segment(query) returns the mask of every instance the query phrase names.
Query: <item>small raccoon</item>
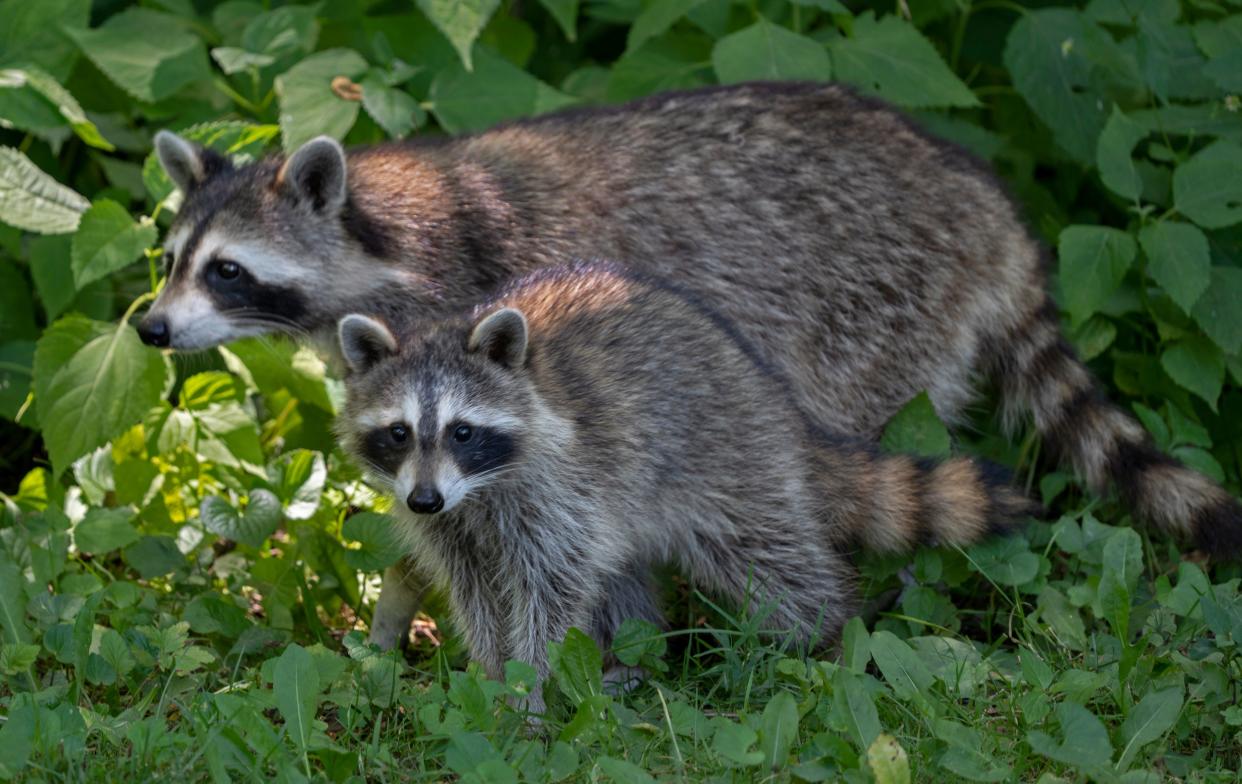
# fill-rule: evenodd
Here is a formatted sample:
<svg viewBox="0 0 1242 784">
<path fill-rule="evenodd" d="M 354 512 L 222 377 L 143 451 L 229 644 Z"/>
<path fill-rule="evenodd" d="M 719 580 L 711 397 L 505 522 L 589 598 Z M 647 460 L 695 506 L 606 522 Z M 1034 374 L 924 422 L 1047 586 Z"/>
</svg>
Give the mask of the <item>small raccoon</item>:
<svg viewBox="0 0 1242 784">
<path fill-rule="evenodd" d="M 842 550 L 852 545 L 897 553 L 926 542 L 965 545 L 1022 519 L 1034 506 L 989 467 L 964 457 L 937 463 L 875 453 L 875 448 L 828 434 L 803 414 L 784 379 L 715 311 L 666 283 L 605 264 L 578 264 L 525 275 L 467 315 L 416 325 L 402 342 L 378 320 L 349 315 L 339 325 L 340 348 L 351 371 L 338 428 L 344 447 L 398 499 L 398 516 L 413 557 L 447 590 L 473 657 L 497 677 L 506 658 L 525 659 L 546 675 L 546 644 L 578 625 L 606 647 L 624 618 L 662 619 L 647 581 L 653 563 L 679 564 L 696 585 L 738 601 L 751 597 L 775 607 L 765 621 L 807 643 L 831 643 L 855 609 L 852 568 Z"/>
</svg>

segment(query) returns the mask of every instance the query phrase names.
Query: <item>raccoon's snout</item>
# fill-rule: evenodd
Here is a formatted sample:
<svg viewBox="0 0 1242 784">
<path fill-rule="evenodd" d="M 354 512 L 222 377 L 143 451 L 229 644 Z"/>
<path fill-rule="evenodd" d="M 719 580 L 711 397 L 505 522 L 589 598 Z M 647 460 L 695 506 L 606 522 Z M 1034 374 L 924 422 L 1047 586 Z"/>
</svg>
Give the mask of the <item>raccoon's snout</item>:
<svg viewBox="0 0 1242 784">
<path fill-rule="evenodd" d="M 407 497 L 407 506 L 414 512 L 418 514 L 433 514 L 439 512 L 444 506 L 444 498 L 436 488 L 431 486 L 416 486 Z"/>
<path fill-rule="evenodd" d="M 168 347 L 170 343 L 170 331 L 166 319 L 149 315 L 140 322 L 138 329 L 139 337 L 145 344 L 160 348 Z"/>
</svg>

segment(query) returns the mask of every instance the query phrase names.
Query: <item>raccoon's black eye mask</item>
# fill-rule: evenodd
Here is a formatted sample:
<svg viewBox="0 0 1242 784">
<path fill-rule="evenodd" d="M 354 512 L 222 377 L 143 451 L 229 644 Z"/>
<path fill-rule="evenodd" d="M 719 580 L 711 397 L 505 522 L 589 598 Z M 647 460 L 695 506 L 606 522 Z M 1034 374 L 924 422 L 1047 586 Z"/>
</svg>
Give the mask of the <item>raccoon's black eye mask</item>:
<svg viewBox="0 0 1242 784">
<path fill-rule="evenodd" d="M 390 476 L 395 475 L 412 447 L 411 430 L 405 423 L 398 422 L 386 427 L 376 428 L 367 433 L 362 444 L 363 454 L 368 464 Z"/>
</svg>

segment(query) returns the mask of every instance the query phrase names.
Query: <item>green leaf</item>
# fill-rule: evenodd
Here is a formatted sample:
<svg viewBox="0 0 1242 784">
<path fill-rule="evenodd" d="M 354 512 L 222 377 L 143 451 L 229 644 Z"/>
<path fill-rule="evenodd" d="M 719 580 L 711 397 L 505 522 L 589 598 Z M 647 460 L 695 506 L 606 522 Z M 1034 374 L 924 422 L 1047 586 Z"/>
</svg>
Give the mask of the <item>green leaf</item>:
<svg viewBox="0 0 1242 784">
<path fill-rule="evenodd" d="M 129 8 L 109 17 L 100 28 L 85 30 L 66 30 L 88 57 L 115 83 L 139 101 L 156 102 L 173 95 L 187 85 L 210 78 L 210 69 L 202 40 L 190 31 L 184 21 L 174 16 L 142 8 Z"/>
<path fill-rule="evenodd" d="M 278 528 L 283 518 L 280 501 L 273 492 L 257 488 L 251 492 L 246 510 L 241 512 L 227 501 L 219 496 L 207 496 L 200 505 L 200 518 L 204 526 L 213 533 L 255 548 L 261 547 L 266 539 Z"/>
<path fill-rule="evenodd" d="M 647 6 L 634 21 L 628 32 L 626 50 L 627 55 L 637 50 L 647 41 L 663 34 L 675 23 L 705 0 L 662 0 Z"/>
<path fill-rule="evenodd" d="M 1025 540 L 1019 536 L 991 537 L 969 548 L 971 566 L 998 584 L 1008 586 L 1020 586 L 1031 582 L 1038 575 L 1040 560 L 1038 555 L 1031 552 Z"/>
<path fill-rule="evenodd" d="M 21 644 L 30 642 L 30 635 L 26 620 L 25 606 L 26 602 L 25 581 L 20 570 L 9 558 L 7 553 L 0 552 L 0 629 L 3 633 L 2 641 L 7 644 Z"/>
<path fill-rule="evenodd" d="M 1117 764 L 1118 769 L 1125 770 L 1142 747 L 1160 738 L 1173 727 L 1181 711 L 1183 703 L 1182 686 L 1175 686 L 1170 688 L 1149 693 L 1132 709 L 1119 730 L 1119 739 L 1122 744 L 1122 752 Z"/>
<path fill-rule="evenodd" d="M 78 229 L 73 238 L 71 255 L 75 286 L 80 289 L 92 282 L 103 278 L 127 266 L 142 257 L 145 250 L 156 243 L 158 236 L 157 227 L 151 221 L 135 222 L 123 206 L 109 199 L 101 199 L 93 204 L 82 216 Z"/>
<path fill-rule="evenodd" d="M 397 522 L 387 515 L 370 512 L 362 512 L 353 515 L 346 520 L 342 528 L 342 538 L 360 543 L 360 549 L 350 549 L 345 551 L 345 559 L 351 569 L 367 572 L 380 572 L 395 563 L 408 552 L 404 537 L 400 534 Z"/>
<path fill-rule="evenodd" d="M 24 403 L 31 389 L 33 376 L 33 361 L 35 344 L 30 341 L 22 340 L 0 343 L 0 416 L 13 420 Z"/>
<path fill-rule="evenodd" d="M 443 129 L 451 133 L 480 130 L 510 119 L 547 112 L 574 103 L 575 99 L 558 91 L 508 62 L 484 49 L 478 49 L 473 71 L 468 71 L 459 65 L 450 66 L 438 74 L 431 86 L 430 95 L 433 105 L 432 110 Z"/>
<path fill-rule="evenodd" d="M 1028 733 L 1028 742 L 1036 753 L 1062 763 L 1080 768 L 1085 771 L 1099 770 L 1111 761 L 1113 751 L 1106 728 L 1092 713 L 1082 706 L 1070 701 L 1057 706 L 1056 713 L 1061 728 L 1063 739 L 1060 743 L 1043 732 L 1033 731 Z"/>
<path fill-rule="evenodd" d="M 1080 324 L 1101 308 L 1122 281 L 1137 252 L 1137 246 L 1132 236 L 1126 232 L 1103 226 L 1076 225 L 1065 228 L 1060 235 L 1058 244 L 1059 266 L 1064 304 L 1075 324 Z"/>
<path fill-rule="evenodd" d="M 662 664 L 659 660 L 667 651 L 667 640 L 659 628 L 650 622 L 635 618 L 629 618 L 622 622 L 613 636 L 612 649 L 613 655 L 623 664 L 630 666 L 650 666 L 654 663 Z"/>
<path fill-rule="evenodd" d="M 606 91 L 607 101 L 620 101 L 638 98 L 657 92 L 698 87 L 708 83 L 709 69 L 704 65 L 711 55 L 711 41 L 705 37 L 676 35 L 652 40 L 637 50 L 621 58 L 611 69 Z"/>
<path fill-rule="evenodd" d="M 0 647 L 0 674 L 13 675 L 26 671 L 35 663 L 42 648 L 39 644 L 27 643 L 6 643 Z"/>
<path fill-rule="evenodd" d="M 568 40 L 572 42 L 576 40 L 576 24 L 579 4 L 579 0 L 539 0 L 541 5 L 551 14 L 561 28 Z"/>
<path fill-rule="evenodd" d="M 35 2 L 0 2 L 0 54 L 5 64 L 32 63 L 38 65 L 60 81 L 68 79 L 78 59 L 78 49 L 63 31 L 69 28 L 84 28 L 89 24 L 91 0 L 39 0 Z"/>
<path fill-rule="evenodd" d="M 417 0 L 418 7 L 447 38 L 456 50 L 466 71 L 472 71 L 472 50 L 474 43 L 500 4 L 500 0 Z"/>
<path fill-rule="evenodd" d="M 73 357 L 83 347 L 94 338 L 112 333 L 112 326 L 72 314 L 58 320 L 44 331 L 37 342 L 33 366 L 36 410 L 40 420 L 44 420 L 44 412 L 53 402 L 50 396 L 51 383 L 54 377 Z"/>
<path fill-rule="evenodd" d="M 1235 355 L 1242 351 L 1242 268 L 1217 266 L 1212 268 L 1210 284 L 1195 306 L 1193 314 L 1195 319 L 1209 337 L 1228 354 Z"/>
<path fill-rule="evenodd" d="M 137 541 L 141 536 L 133 526 L 134 510 L 126 508 L 94 508 L 89 510 L 84 518 L 73 530 L 75 545 L 79 551 L 100 555 L 125 547 Z"/>
<path fill-rule="evenodd" d="M 118 324 L 108 333 L 93 339 L 76 352 L 66 365 L 56 372 L 41 399 L 39 415 L 44 437 L 56 474 L 60 474 L 74 460 L 124 432 L 142 419 L 144 414 L 162 398 L 172 376 L 170 363 L 166 356 L 143 347 L 135 330 L 125 324 Z M 39 353 L 36 349 L 36 389 L 39 383 Z"/>
<path fill-rule="evenodd" d="M 0 127 L 7 122 L 27 130 L 37 132 L 51 114 L 54 126 L 66 124 L 87 144 L 97 148 L 110 151 L 115 149 L 100 133 L 95 124 L 88 119 L 76 99 L 52 75 L 36 67 L 29 66 L 21 69 L 4 69 L 0 71 Z M 31 109 L 38 115 L 32 116 Z"/>
<path fill-rule="evenodd" d="M 299 449 L 286 453 L 268 472 L 279 499 L 285 506 L 285 515 L 294 520 L 310 519 L 318 508 L 327 476 L 327 469 L 322 452 Z"/>
<path fill-rule="evenodd" d="M 576 704 L 580 704 L 588 698 L 602 693 L 602 655 L 595 643 L 588 635 L 576 628 L 570 628 L 563 643 L 549 645 L 549 664 L 563 692 Z"/>
<path fill-rule="evenodd" d="M 1203 73 L 1210 78 L 1223 90 L 1233 93 L 1242 92 L 1242 48 L 1238 48 L 1209 61 L 1203 69 Z"/>
<path fill-rule="evenodd" d="M 231 600 L 213 591 L 209 591 L 196 596 L 186 607 L 182 618 L 196 634 L 221 634 L 231 639 L 235 639 L 251 626 L 245 611 Z"/>
<path fill-rule="evenodd" d="M 339 140 L 352 128 L 359 110 L 359 102 L 340 98 L 332 88 L 332 81 L 341 76 L 354 80 L 362 76 L 368 68 L 366 61 L 354 50 L 337 48 L 322 51 L 306 58 L 275 80 L 275 84 L 280 106 L 279 122 L 285 151 L 291 152 L 316 136 L 326 135 Z"/>
<path fill-rule="evenodd" d="M 1106 542 L 1103 550 L 1102 571 L 1098 588 L 1099 605 L 1112 626 L 1115 634 L 1125 642 L 1129 642 L 1129 623 L 1133 596 L 1142 566 L 1142 547 L 1140 537 L 1133 529 L 1126 528 L 1117 530 Z"/>
<path fill-rule="evenodd" d="M 861 676 L 855 674 L 841 667 L 833 675 L 833 713 L 841 720 L 854 743 L 860 749 L 867 749 L 880 733 L 881 727 L 876 707 L 870 694 L 865 687 Z"/>
<path fill-rule="evenodd" d="M 89 202 L 70 188 L 63 186 L 41 170 L 22 153 L 12 148 L 0 147 L 0 220 L 20 229 L 43 234 L 57 234 L 73 232 L 77 228 L 81 215 L 89 207 Z"/>
<path fill-rule="evenodd" d="M 748 767 L 760 764 L 764 761 L 764 752 L 757 750 L 748 750 L 758 739 L 757 733 L 749 727 L 735 723 L 723 717 L 713 722 L 716 726 L 712 744 L 713 750 L 724 762 L 732 767 Z"/>
<path fill-rule="evenodd" d="M 1173 176 L 1174 207 L 1179 211 L 1204 228 L 1224 228 L 1242 220 L 1242 146 L 1228 141 L 1217 141 L 1177 167 Z"/>
<path fill-rule="evenodd" d="M 907 700 L 919 698 L 931 688 L 934 680 L 932 675 L 909 645 L 888 631 L 879 630 L 871 634 L 870 647 L 871 655 L 885 678 L 899 698 Z"/>
<path fill-rule="evenodd" d="M 404 138 L 414 129 L 426 123 L 426 113 L 412 96 L 403 90 L 387 86 L 379 75 L 371 73 L 361 83 L 363 91 L 362 105 L 375 122 L 392 138 Z"/>
<path fill-rule="evenodd" d="M 1140 243 L 1148 259 L 1148 273 L 1186 313 L 1190 313 L 1194 305 L 1209 286 L 1211 275 L 1210 252 L 1207 238 L 1200 229 L 1190 224 L 1171 221 L 1164 221 L 1143 227 L 1139 235 Z"/>
<path fill-rule="evenodd" d="M 595 760 L 601 771 L 618 784 L 655 784 L 656 780 L 642 768 L 630 762 L 607 756 L 601 756 Z"/>
<path fill-rule="evenodd" d="M 719 81 L 724 84 L 755 80 L 827 80 L 831 78 L 831 61 L 823 45 L 760 17 L 755 24 L 724 37 L 716 43 L 712 53 L 712 62 Z"/>
<path fill-rule="evenodd" d="M 864 673 L 871 658 L 870 649 L 870 636 L 862 619 L 858 617 L 853 617 L 847 622 L 842 633 L 842 664 L 852 672 L 860 675 Z"/>
<path fill-rule="evenodd" d="M 316 17 L 322 6 L 321 1 L 306 5 L 288 5 L 258 14 L 247 23 L 242 33 L 241 40 L 242 47 L 249 52 L 262 54 L 287 63 L 290 58 L 308 54 L 314 50 L 319 34 L 319 25 Z"/>
<path fill-rule="evenodd" d="M 920 392 L 896 413 L 886 426 L 881 439 L 881 446 L 887 451 L 894 453 L 909 453 L 931 457 L 944 457 L 950 452 L 950 435 L 937 415 L 926 392 Z"/>
<path fill-rule="evenodd" d="M 868 11 L 855 18 L 851 37 L 835 39 L 829 44 L 836 78 L 859 86 L 899 105 L 911 108 L 938 107 L 970 107 L 978 105 L 978 101 L 968 87 L 953 73 L 928 40 L 908 22 L 892 15 L 876 20 L 873 12 Z"/>
<path fill-rule="evenodd" d="M 1147 129 L 1127 117 L 1118 107 L 1114 107 L 1111 115 L 1099 136 L 1096 148 L 1096 160 L 1103 183 L 1116 194 L 1132 202 L 1137 201 L 1142 189 L 1142 181 L 1134 164 L 1132 153 L 1134 148 L 1147 134 Z"/>
<path fill-rule="evenodd" d="M 1210 341 L 1196 336 L 1184 339 L 1166 349 L 1161 356 L 1161 365 L 1171 378 L 1181 386 L 1202 398 L 1215 411 L 1224 381 L 1225 365 L 1223 356 L 1219 348 Z"/>
<path fill-rule="evenodd" d="M 216 47 L 211 50 L 211 56 L 225 73 L 230 75 L 243 72 L 253 68 L 259 68 L 271 65 L 276 62 L 276 58 L 270 55 L 252 52 L 236 47 Z"/>
<path fill-rule="evenodd" d="M 317 708 L 320 685 L 314 662 L 308 651 L 296 644 L 290 644 L 275 662 L 272 679 L 276 705 L 284 721 L 288 736 L 293 739 L 299 750 L 305 752 L 311 737 L 312 724 Z"/>
<path fill-rule="evenodd" d="M 169 536 L 144 536 L 135 543 L 125 548 L 123 552 L 124 559 L 144 580 L 166 575 L 186 565 L 186 558 L 177 547 L 176 540 Z"/>
<path fill-rule="evenodd" d="M 792 745 L 798 731 L 799 715 L 797 702 L 790 693 L 782 691 L 775 694 L 765 707 L 760 719 L 758 737 L 759 749 L 771 769 L 776 770 L 785 766 Z"/>
<path fill-rule="evenodd" d="M 895 738 L 887 734 L 881 734 L 867 749 L 867 762 L 875 778 L 876 784 L 909 784 L 911 778 L 907 754 Z"/>
</svg>

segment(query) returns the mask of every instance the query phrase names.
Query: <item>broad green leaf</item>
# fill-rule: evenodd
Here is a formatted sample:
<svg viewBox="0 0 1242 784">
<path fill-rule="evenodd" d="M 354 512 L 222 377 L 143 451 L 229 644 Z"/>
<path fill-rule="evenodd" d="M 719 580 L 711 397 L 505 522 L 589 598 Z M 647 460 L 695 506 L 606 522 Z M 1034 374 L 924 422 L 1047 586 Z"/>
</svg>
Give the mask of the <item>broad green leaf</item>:
<svg viewBox="0 0 1242 784">
<path fill-rule="evenodd" d="M 723 717 L 713 722 L 716 726 L 712 744 L 713 750 L 723 762 L 731 767 L 748 767 L 757 765 L 763 762 L 765 757 L 762 751 L 750 750 L 758 738 L 757 733 L 749 727 L 735 723 Z"/>
<path fill-rule="evenodd" d="M 1160 102 L 1165 103 L 1170 99 L 1196 100 L 1217 98 L 1218 90 L 1204 70 L 1205 61 L 1195 45 L 1189 25 L 1174 25 L 1171 20 L 1158 19 L 1144 12 L 1140 17 L 1136 48 L 1142 76 Z"/>
<path fill-rule="evenodd" d="M 1061 729 L 1063 739 L 1060 743 L 1043 732 L 1033 731 L 1028 733 L 1027 740 L 1035 752 L 1050 759 L 1088 771 L 1109 767 L 1113 752 L 1106 728 L 1093 714 L 1081 705 L 1071 702 L 1066 702 L 1057 706 L 1056 713 Z"/>
<path fill-rule="evenodd" d="M 56 79 L 62 81 L 68 79 L 78 59 L 78 49 L 64 33 L 65 29 L 88 27 L 92 0 L 38 0 L 34 2 L 0 2 L 0 61 L 6 64 L 33 63 L 41 67 Z"/>
<path fill-rule="evenodd" d="M 1223 90 L 1233 93 L 1242 92 L 1242 46 L 1209 61 L 1203 69 L 1203 73 L 1210 78 Z"/>
<path fill-rule="evenodd" d="M 6 553 L 0 552 L 0 625 L 1 639 L 6 644 L 22 644 L 30 641 L 30 635 L 26 620 L 24 579 L 20 570 L 8 557 Z"/>
<path fill-rule="evenodd" d="M 97 29 L 66 31 L 78 44 L 86 56 L 115 83 L 139 101 L 156 102 L 173 95 L 189 84 L 210 78 L 210 69 L 203 43 L 182 20 L 174 16 L 144 8 L 131 7 L 110 17 Z"/>
<path fill-rule="evenodd" d="M 99 641 L 99 654 L 113 669 L 119 676 L 125 676 L 134 669 L 137 663 L 130 650 L 129 644 L 115 629 L 106 629 L 102 634 Z"/>
<path fill-rule="evenodd" d="M 758 737 L 759 749 L 771 769 L 776 770 L 785 766 L 791 748 L 798 731 L 799 715 L 797 702 L 789 692 L 782 691 L 775 694 L 765 707 L 760 719 Z"/>
<path fill-rule="evenodd" d="M 219 536 L 234 540 L 255 548 L 261 547 L 266 539 L 277 529 L 282 519 L 281 501 L 272 493 L 262 488 L 251 491 L 246 509 L 240 511 L 220 496 L 208 496 L 200 505 L 200 518 L 205 528 Z"/>
<path fill-rule="evenodd" d="M 287 64 L 290 58 L 308 54 L 314 50 L 319 34 L 319 25 L 316 17 L 322 6 L 321 2 L 304 5 L 287 5 L 258 14 L 247 23 L 241 37 L 241 47 L 250 52 L 266 55 Z"/>
<path fill-rule="evenodd" d="M 892 15 L 876 20 L 872 12 L 866 12 L 855 18 L 851 37 L 834 39 L 830 45 L 835 78 L 853 84 L 904 107 L 914 108 L 935 107 L 969 107 L 978 105 L 978 101 L 968 87 L 953 73 L 928 40 L 908 22 Z"/>
<path fill-rule="evenodd" d="M 1099 136 L 1096 149 L 1096 160 L 1102 181 L 1110 190 L 1129 201 L 1137 201 L 1142 189 L 1142 181 L 1133 161 L 1132 152 L 1137 143 L 1147 135 L 1146 129 L 1126 116 L 1118 107 L 1114 107 L 1113 112 Z"/>
<path fill-rule="evenodd" d="M 33 238 L 29 246 L 30 271 L 47 319 L 53 321 L 68 308 L 75 298 L 76 288 L 74 284 L 71 263 L 71 237 L 67 235 L 50 235 Z"/>
<path fill-rule="evenodd" d="M 270 55 L 252 52 L 236 47 L 216 47 L 211 50 L 211 56 L 226 74 L 233 74 L 240 73 L 252 68 L 261 68 L 275 63 L 276 58 Z"/>
<path fill-rule="evenodd" d="M 1161 365 L 1171 378 L 1181 386 L 1202 398 L 1215 411 L 1224 381 L 1225 365 L 1220 349 L 1208 340 L 1193 336 L 1182 340 L 1165 349 L 1160 358 Z"/>
<path fill-rule="evenodd" d="M 82 216 L 78 229 L 73 238 L 71 255 L 75 286 L 79 289 L 96 280 L 101 279 L 127 266 L 142 257 L 145 250 L 156 243 L 158 231 L 154 223 L 147 220 L 135 222 L 123 206 L 109 199 L 101 199 L 93 204 Z"/>
<path fill-rule="evenodd" d="M 42 648 L 39 644 L 25 643 L 7 643 L 0 646 L 0 674 L 13 675 L 26 671 L 35 663 Z"/>
<path fill-rule="evenodd" d="M 760 17 L 755 24 L 724 37 L 717 42 L 712 53 L 712 62 L 719 81 L 723 84 L 755 80 L 827 80 L 832 77 L 831 63 L 826 50 L 822 44 Z"/>
<path fill-rule="evenodd" d="M 1242 146 L 1228 141 L 1217 141 L 1199 152 L 1189 160 L 1178 166 L 1173 175 L 1174 206 L 1183 214 L 1204 228 L 1223 228 L 1242 220 Z"/>
<path fill-rule="evenodd" d="M 1195 305 L 1193 315 L 1208 336 L 1227 353 L 1235 355 L 1242 351 L 1242 268 L 1216 266 L 1212 268 L 1210 285 Z"/>
<path fill-rule="evenodd" d="M 607 756 L 601 756 L 595 760 L 601 771 L 607 775 L 609 779 L 620 784 L 655 784 L 656 780 L 647 771 L 631 762 Z"/>
<path fill-rule="evenodd" d="M 342 528 L 342 538 L 360 543 L 360 549 L 346 549 L 345 558 L 351 569 L 367 572 L 380 572 L 398 561 L 408 550 L 405 541 L 398 528 L 399 524 L 389 516 L 371 512 L 361 512 L 348 517 Z"/>
<path fill-rule="evenodd" d="M 416 128 L 426 123 L 426 113 L 409 93 L 399 89 L 387 86 L 380 77 L 370 73 L 361 83 L 363 91 L 362 105 L 371 117 L 391 138 L 403 138 Z"/>
<path fill-rule="evenodd" d="M 466 71 L 473 70 L 472 51 L 474 43 L 500 4 L 500 0 L 417 0 L 418 7 L 447 38 L 456 50 Z"/>
<path fill-rule="evenodd" d="M 124 559 L 143 579 L 150 579 L 168 574 L 186 565 L 186 559 L 177 546 L 176 540 L 168 536 L 144 536 L 132 545 L 126 547 L 123 552 Z"/>
<path fill-rule="evenodd" d="M 858 617 L 853 617 L 847 622 L 842 633 L 842 664 L 851 671 L 857 674 L 863 674 L 871 658 L 870 649 L 870 636 L 862 619 Z"/>
<path fill-rule="evenodd" d="M 141 536 L 133 526 L 134 510 L 126 508 L 92 508 L 73 530 L 75 546 L 79 551 L 98 555 L 102 555 L 127 546 L 137 541 Z"/>
<path fill-rule="evenodd" d="M 1080 324 L 1101 308 L 1123 279 L 1137 252 L 1137 245 L 1130 234 L 1109 227 L 1090 225 L 1078 225 L 1065 228 L 1060 235 L 1058 245 L 1059 265 L 1064 304 L 1076 324 Z"/>
<path fill-rule="evenodd" d="M 34 739 L 37 734 L 44 737 L 48 729 L 45 718 L 39 715 L 40 708 L 34 705 L 32 701 L 22 701 L 19 705 L 15 698 L 12 708 L 7 711 L 6 721 L 0 727 L 0 773 L 7 779 L 15 778 L 25 767 L 34 749 Z M 0 9 L 17 5 L 35 5 L 18 3 L 2 3 Z"/>
<path fill-rule="evenodd" d="M 24 340 L 0 343 L 0 417 L 13 420 L 24 403 L 31 389 L 33 377 L 33 362 L 35 343 Z"/>
<path fill-rule="evenodd" d="M 932 687 L 933 677 L 909 645 L 888 631 L 879 630 L 873 633 L 870 640 L 871 655 L 885 678 L 899 698 L 906 700 L 920 699 Z"/>
<path fill-rule="evenodd" d="M 550 643 L 549 665 L 562 690 L 575 704 L 579 704 L 588 698 L 602 693 L 602 655 L 594 641 L 578 628 L 570 628 L 562 644 Z"/>
<path fill-rule="evenodd" d="M 0 147 L 0 220 L 20 229 L 43 234 L 57 234 L 73 232 L 77 228 L 81 215 L 89 206 L 89 202 L 73 190 L 62 185 L 42 171 L 20 151 L 6 147 Z"/>
<path fill-rule="evenodd" d="M 276 79 L 275 86 L 280 105 L 279 121 L 285 152 L 291 152 L 316 136 L 325 135 L 342 140 L 356 120 L 360 105 L 358 101 L 342 99 L 332 88 L 333 80 L 341 76 L 354 81 L 367 71 L 367 63 L 356 51 L 337 48 L 321 51 L 302 60 L 287 72 Z"/>
<path fill-rule="evenodd" d="M 705 0 L 662 0 L 647 6 L 634 21 L 627 34 L 626 54 L 633 53 L 649 40 L 663 34 L 675 23 Z"/>
<path fill-rule="evenodd" d="M 1183 703 L 1182 686 L 1176 686 L 1164 690 L 1150 692 L 1132 709 L 1119 730 L 1119 739 L 1122 745 L 1122 750 L 1117 765 L 1118 769 L 1125 770 L 1142 747 L 1160 738 L 1171 729 L 1181 711 Z"/>
<path fill-rule="evenodd" d="M 562 30 L 568 40 L 572 42 L 576 40 L 576 29 L 579 0 L 539 0 L 540 4 L 550 13 Z"/>
<path fill-rule="evenodd" d="M 29 287 L 21 270 L 14 264 L 0 257 L 0 337 L 7 340 L 26 340 L 35 338 L 38 333 L 31 294 Z"/>
<path fill-rule="evenodd" d="M 318 510 L 327 476 L 327 468 L 322 453 L 298 448 L 284 455 L 268 473 L 276 492 L 285 507 L 285 515 L 291 519 L 308 519 Z"/>
<path fill-rule="evenodd" d="M 937 415 L 926 392 L 921 392 L 896 413 L 886 426 L 880 443 L 886 451 L 896 453 L 910 453 L 931 457 L 944 457 L 950 452 L 950 435 Z"/>
<path fill-rule="evenodd" d="M 834 14 L 851 14 L 850 10 L 839 0 L 790 0 L 794 5 L 798 5 L 812 7 Z"/>
<path fill-rule="evenodd" d="M 572 104 L 575 99 L 560 92 L 503 59 L 480 48 L 476 53 L 473 71 L 468 71 L 456 64 L 438 73 L 430 89 L 434 113 L 442 128 L 451 133 L 480 130 L 510 119 L 546 112 Z"/>
<path fill-rule="evenodd" d="M 42 421 L 44 412 L 53 402 L 49 395 L 52 379 L 62 367 L 68 363 L 78 351 L 94 338 L 111 333 L 112 326 L 76 315 L 71 315 L 60 319 L 46 329 L 37 342 L 33 367 L 36 411 Z"/>
<path fill-rule="evenodd" d="M 1038 575 L 1040 560 L 1038 555 L 1030 550 L 1025 540 L 1019 536 L 989 538 L 971 547 L 968 553 L 972 566 L 997 584 L 1005 586 L 1020 586 L 1029 583 Z"/>
<path fill-rule="evenodd" d="M 251 626 L 245 611 L 230 599 L 212 591 L 198 594 L 185 608 L 183 619 L 196 634 L 221 634 L 230 639 L 235 639 Z"/>
<path fill-rule="evenodd" d="M 1148 261 L 1148 273 L 1170 296 L 1188 314 L 1209 285 L 1211 274 L 1210 252 L 1207 239 L 1201 230 L 1190 224 L 1171 221 L 1164 221 L 1143 227 L 1138 238 Z"/>
<path fill-rule="evenodd" d="M 867 749 L 867 762 L 874 776 L 876 784 L 909 784 L 911 779 L 908 758 L 905 751 L 895 738 L 887 734 L 881 734 Z"/>
<path fill-rule="evenodd" d="M 622 57 L 611 69 L 605 96 L 610 101 L 630 100 L 658 92 L 698 87 L 708 83 L 712 42 L 704 36 L 687 36 L 677 35 L 652 40 L 637 50 Z"/>
<path fill-rule="evenodd" d="M 1102 571 L 1098 588 L 1099 603 L 1104 615 L 1109 621 L 1116 635 L 1125 642 L 1129 642 L 1129 623 L 1133 595 L 1142 566 L 1142 547 L 1140 537 L 1133 529 L 1125 528 L 1117 531 L 1106 541 L 1103 552 Z"/>
<path fill-rule="evenodd" d="M 842 667 L 833 674 L 833 711 L 836 716 L 840 717 L 856 747 L 860 749 L 867 749 L 880 733 L 881 729 L 878 713 L 873 700 L 862 681 L 863 676 L 857 675 Z"/>
<path fill-rule="evenodd" d="M 285 723 L 286 732 L 300 750 L 305 751 L 311 738 L 312 726 L 317 707 L 320 688 L 319 678 L 311 655 L 298 644 L 290 644 L 276 661 L 272 679 L 276 705 Z"/>
<path fill-rule="evenodd" d="M 116 148 L 103 138 L 95 124 L 88 119 L 76 99 L 52 76 L 44 70 L 31 66 L 20 69 L 0 69 L 0 126 L 10 123 L 28 130 L 37 131 L 40 124 L 47 122 L 45 112 L 55 113 L 54 125 L 66 124 L 86 143 L 97 148 L 110 151 Z M 23 122 L 23 115 L 38 125 L 33 125 Z M 39 115 L 31 116 L 31 109 Z"/>
<path fill-rule="evenodd" d="M 629 666 L 647 666 L 643 660 L 657 660 L 667 652 L 667 641 L 660 629 L 650 622 L 641 619 L 629 618 L 622 622 L 613 637 L 612 650 L 618 661 Z"/>
<path fill-rule="evenodd" d="M 65 366 L 55 372 L 39 405 L 39 418 L 54 470 L 59 475 L 74 460 L 124 432 L 142 419 L 144 414 L 162 398 L 172 376 L 169 358 L 143 346 L 135 330 L 125 324 L 118 324 L 107 333 L 94 338 L 75 353 Z M 40 387 L 39 352 L 42 346 L 36 352 L 36 391 Z"/>
</svg>

